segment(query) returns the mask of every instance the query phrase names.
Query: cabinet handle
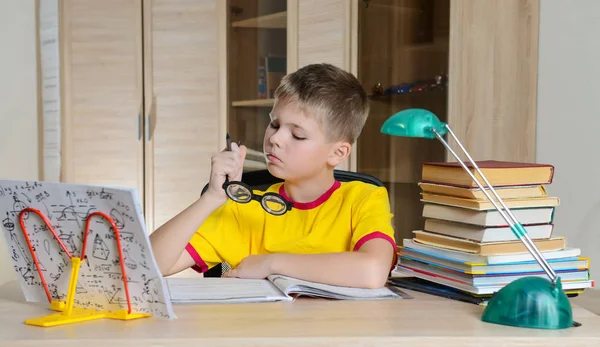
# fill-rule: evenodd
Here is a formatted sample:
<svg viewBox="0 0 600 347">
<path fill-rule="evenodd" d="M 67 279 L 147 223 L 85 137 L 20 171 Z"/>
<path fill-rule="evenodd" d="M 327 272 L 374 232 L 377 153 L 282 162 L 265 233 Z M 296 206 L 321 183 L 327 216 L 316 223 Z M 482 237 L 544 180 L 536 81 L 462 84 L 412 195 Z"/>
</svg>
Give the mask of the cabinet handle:
<svg viewBox="0 0 600 347">
<path fill-rule="evenodd" d="M 146 137 L 147 141 L 153 140 L 152 139 L 156 125 L 156 97 L 154 96 L 153 95 L 151 104 L 147 114 L 146 115 L 146 121 L 145 123 L 146 127 L 145 132 L 146 130 Z"/>
<path fill-rule="evenodd" d="M 139 112 L 138 115 L 137 120 L 138 136 L 138 140 L 139 142 L 142 138 L 142 117 L 143 117 L 141 112 Z"/>
<path fill-rule="evenodd" d="M 150 117 L 147 113 L 145 117 L 144 128 L 145 138 L 148 143 L 151 139 L 150 132 Z"/>
</svg>

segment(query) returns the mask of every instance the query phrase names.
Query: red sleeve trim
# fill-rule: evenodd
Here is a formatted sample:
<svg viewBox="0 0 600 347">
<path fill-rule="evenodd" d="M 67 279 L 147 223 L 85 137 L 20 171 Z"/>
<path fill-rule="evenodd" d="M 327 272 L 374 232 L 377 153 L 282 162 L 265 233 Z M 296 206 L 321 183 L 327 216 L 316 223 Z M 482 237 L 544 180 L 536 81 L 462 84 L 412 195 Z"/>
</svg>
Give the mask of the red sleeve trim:
<svg viewBox="0 0 600 347">
<path fill-rule="evenodd" d="M 355 251 L 359 250 L 361 246 L 365 243 L 370 240 L 379 238 L 387 240 L 392 246 L 393 247 L 394 255 L 394 259 L 392 263 L 391 269 L 390 271 L 394 269 L 397 264 L 398 260 L 398 258 L 396 255 L 397 246 L 394 240 L 388 235 L 378 231 L 370 233 L 364 236 L 356 243 L 354 247 L 354 251 Z"/>
<path fill-rule="evenodd" d="M 207 265 L 202 259 L 193 246 L 189 243 L 188 243 L 185 249 L 190 255 L 194 261 L 195 261 L 196 265 L 192 266 L 192 269 L 200 273 L 203 273 L 209 270 Z"/>
<path fill-rule="evenodd" d="M 373 239 L 380 238 L 387 240 L 393 247 L 395 253 L 397 247 L 395 241 L 388 235 L 378 231 L 377 231 L 366 235 L 361 238 L 355 245 L 353 250 L 355 251 L 359 250 L 362 245 L 368 241 Z"/>
</svg>

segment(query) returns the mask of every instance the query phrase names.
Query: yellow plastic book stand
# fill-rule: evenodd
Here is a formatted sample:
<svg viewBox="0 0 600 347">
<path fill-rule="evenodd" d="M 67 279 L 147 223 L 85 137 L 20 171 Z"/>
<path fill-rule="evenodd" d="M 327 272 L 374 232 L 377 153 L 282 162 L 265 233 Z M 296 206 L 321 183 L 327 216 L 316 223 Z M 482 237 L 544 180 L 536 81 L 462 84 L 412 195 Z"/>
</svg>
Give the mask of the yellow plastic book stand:
<svg viewBox="0 0 600 347">
<path fill-rule="evenodd" d="M 72 256 L 63 243 L 58 237 L 53 227 L 46 217 L 38 210 L 28 207 L 19 212 L 19 222 L 39 275 L 50 304 L 50 309 L 60 312 L 26 320 L 25 323 L 29 325 L 48 327 L 105 318 L 111 319 L 126 320 L 148 317 L 151 314 L 139 313 L 132 313 L 127 283 L 127 279 L 119 233 L 117 226 L 110 216 L 102 212 L 96 211 L 89 214 L 87 218 L 84 233 L 81 258 Z M 100 311 L 93 309 L 74 307 L 74 301 L 81 264 L 81 260 L 85 258 L 85 253 L 89 231 L 90 218 L 95 215 L 102 217 L 110 223 L 115 234 L 116 240 L 123 277 L 124 287 L 127 298 L 128 309 L 111 312 Z M 60 246 L 72 261 L 72 265 L 66 302 L 62 302 L 51 299 L 51 295 L 41 270 L 39 262 L 25 227 L 23 216 L 27 212 L 33 212 L 43 219 L 46 225 Z"/>
<path fill-rule="evenodd" d="M 113 312 L 107 312 L 84 308 L 73 307 L 81 261 L 81 259 L 76 257 L 72 257 L 72 268 L 66 302 L 52 300 L 50 304 L 50 309 L 60 312 L 47 315 L 26 320 L 25 323 L 29 325 L 48 327 L 105 318 L 112 319 L 126 320 L 149 317 L 149 314 L 135 313 L 129 313 L 128 310 L 120 310 Z"/>
</svg>

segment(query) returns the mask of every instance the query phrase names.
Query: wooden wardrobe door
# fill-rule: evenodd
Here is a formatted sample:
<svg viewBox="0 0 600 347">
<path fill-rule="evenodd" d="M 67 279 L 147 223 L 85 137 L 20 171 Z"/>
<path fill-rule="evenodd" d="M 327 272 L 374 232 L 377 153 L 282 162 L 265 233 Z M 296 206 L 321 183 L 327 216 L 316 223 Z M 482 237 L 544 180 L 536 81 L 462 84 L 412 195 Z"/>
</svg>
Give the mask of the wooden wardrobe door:
<svg viewBox="0 0 600 347">
<path fill-rule="evenodd" d="M 350 48 L 351 42 L 351 15 L 356 2 L 344 0 L 299 0 L 297 11 L 298 20 L 297 37 L 297 50 L 298 68 L 313 63 L 329 63 L 352 72 L 350 64 L 351 53 Z"/>
<path fill-rule="evenodd" d="M 219 22 L 225 20 L 225 2 L 220 0 L 153 0 L 144 2 L 144 48 L 146 112 L 149 118 L 147 133 L 146 160 L 146 214 L 148 230 L 154 230 L 199 198 L 203 187 L 209 180 L 211 156 L 221 150 L 219 143 L 224 143 L 225 135 L 224 124 L 220 124 L 219 109 L 220 68 L 225 67 L 225 57 L 220 57 L 219 35 L 225 35 L 220 31 Z"/>
<path fill-rule="evenodd" d="M 535 161 L 537 84 L 539 13 L 539 0 L 453 0 L 450 7 L 449 86 L 449 101 L 448 122 L 459 140 L 475 160 L 491 159 L 517 161 Z M 456 161 L 449 152 L 447 156 L 449 161 Z M 460 152 L 459 146 L 454 145 L 455 149 Z"/>
<path fill-rule="evenodd" d="M 143 142 L 140 124 L 143 98 L 141 0 L 66 0 L 61 2 L 61 44 L 62 74 L 63 142 L 61 180 L 66 182 L 134 187 L 143 191 Z"/>
</svg>

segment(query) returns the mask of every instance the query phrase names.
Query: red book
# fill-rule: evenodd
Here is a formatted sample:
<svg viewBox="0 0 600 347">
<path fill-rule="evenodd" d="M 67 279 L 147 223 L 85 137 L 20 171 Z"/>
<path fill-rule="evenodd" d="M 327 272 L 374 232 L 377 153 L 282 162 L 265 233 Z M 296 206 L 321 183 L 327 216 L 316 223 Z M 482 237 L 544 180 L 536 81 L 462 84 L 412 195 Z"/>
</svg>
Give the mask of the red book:
<svg viewBox="0 0 600 347">
<path fill-rule="evenodd" d="M 550 184 L 552 182 L 554 174 L 554 166 L 549 164 L 487 160 L 475 162 L 493 187 L 510 186 L 524 186 Z M 462 187 L 467 187 L 471 188 L 478 187 L 476 183 L 458 162 L 427 162 L 423 164 L 422 173 L 422 182 L 434 183 Z M 477 172 L 472 166 L 470 162 L 465 162 L 465 164 L 485 188 L 486 184 Z"/>
</svg>

